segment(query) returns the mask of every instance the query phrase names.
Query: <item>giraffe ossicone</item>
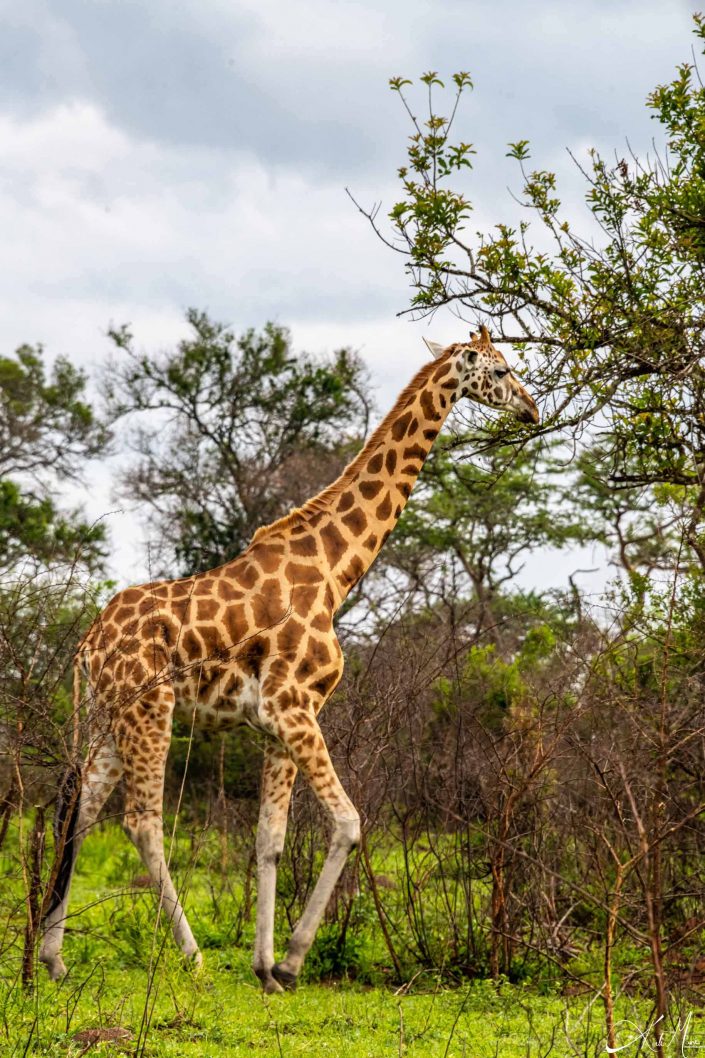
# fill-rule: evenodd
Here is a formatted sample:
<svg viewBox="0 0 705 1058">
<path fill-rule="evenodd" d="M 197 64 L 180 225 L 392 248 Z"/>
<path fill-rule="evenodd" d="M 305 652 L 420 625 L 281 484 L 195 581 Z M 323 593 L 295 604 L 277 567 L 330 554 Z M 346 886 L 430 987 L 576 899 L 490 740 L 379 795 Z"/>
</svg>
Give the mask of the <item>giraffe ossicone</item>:
<svg viewBox="0 0 705 1058">
<path fill-rule="evenodd" d="M 444 349 L 442 345 L 424 337 L 424 341 L 434 359 L 438 359 L 442 356 Z"/>
<path fill-rule="evenodd" d="M 165 860 L 162 818 L 164 772 L 174 714 L 186 718 L 196 730 L 248 725 L 266 736 L 256 848 L 258 888 L 254 969 L 267 993 L 293 986 L 349 852 L 360 839 L 359 815 L 335 774 L 316 716 L 342 676 L 343 658 L 333 625 L 337 609 L 373 562 L 401 514 L 427 456 L 454 404 L 463 397 L 510 412 L 524 422 L 539 423 L 537 408 L 483 328 L 468 341 L 442 347 L 427 342 L 435 358 L 420 369 L 356 457 L 329 487 L 287 515 L 257 531 L 245 552 L 216 569 L 178 580 L 149 583 L 120 591 L 91 626 L 76 650 L 73 709 L 80 709 L 82 679 L 86 679 L 89 744 L 84 764 L 69 777 L 61 809 L 57 811 L 57 856 L 47 906 L 40 957 L 54 979 L 66 973 L 61 953 L 71 877 L 79 847 L 117 781 L 125 780 L 125 831 L 139 850 L 183 954 L 198 963 L 201 957 Z M 321 873 L 281 961 L 275 963 L 273 934 L 276 869 L 283 848 L 292 786 L 299 770 L 333 820 L 333 835 Z"/>
</svg>

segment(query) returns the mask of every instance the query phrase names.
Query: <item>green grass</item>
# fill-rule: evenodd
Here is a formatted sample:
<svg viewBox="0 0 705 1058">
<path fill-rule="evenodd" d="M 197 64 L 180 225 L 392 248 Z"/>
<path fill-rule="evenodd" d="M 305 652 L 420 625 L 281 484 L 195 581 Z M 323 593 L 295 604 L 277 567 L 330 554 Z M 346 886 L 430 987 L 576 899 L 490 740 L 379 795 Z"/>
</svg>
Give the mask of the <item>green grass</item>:
<svg viewBox="0 0 705 1058">
<path fill-rule="evenodd" d="M 156 928 L 153 892 L 129 886 L 141 869 L 135 853 L 117 827 L 107 825 L 89 837 L 81 855 L 74 886 L 70 924 L 64 951 L 70 975 L 54 985 L 41 968 L 34 991 L 27 994 L 19 985 L 22 909 L 16 857 L 7 852 L 0 866 L 4 874 L 1 912 L 7 935 L 17 937 L 3 956 L 0 1008 L 0 1054 L 77 1057 L 80 1053 L 211 1058 L 256 1054 L 277 1056 L 332 1055 L 347 1058 L 394 1056 L 441 1058 L 536 1058 L 545 1054 L 568 1055 L 565 1027 L 581 1055 L 601 1053 L 602 1013 L 600 1004 L 581 997 L 568 1000 L 557 994 L 540 995 L 529 987 L 480 981 L 455 988 L 444 987 L 432 975 L 420 974 L 398 994 L 392 984 L 378 932 L 369 921 L 353 938 L 363 949 L 369 978 L 379 982 L 374 986 L 346 980 L 330 984 L 303 982 L 296 993 L 264 998 L 250 968 L 253 926 L 251 920 L 237 922 L 242 903 L 242 886 L 213 868 L 217 843 L 213 836 L 199 857 L 199 866 L 189 874 L 190 842 L 180 841 L 173 855 L 177 878 L 187 878 L 186 909 L 205 956 L 204 970 L 195 974 L 184 968 L 167 929 Z M 130 1034 L 117 1042 L 96 1042 L 87 1052 L 87 1031 L 119 1029 Z M 312 964 L 324 962 L 326 929 L 312 955 Z M 278 925 L 278 945 L 285 943 L 287 927 L 282 917 Z"/>
<path fill-rule="evenodd" d="M 194 980 L 170 958 L 158 968 L 150 995 L 145 970 L 113 968 L 108 958 L 96 958 L 92 965 L 73 965 L 71 975 L 58 986 L 42 979 L 34 997 L 23 998 L 15 991 L 6 1010 L 13 1027 L 13 1042 L 7 1054 L 24 1054 L 28 1041 L 32 1055 L 76 1055 L 82 1050 L 81 1033 L 88 1029 L 124 1027 L 133 1037 L 119 1046 L 134 1054 L 146 1008 L 152 1012 L 144 1055 L 233 1058 L 253 1053 L 290 1056 L 328 1054 L 348 1058 L 378 1058 L 383 1055 L 448 1056 L 525 1058 L 544 1053 L 553 1035 L 562 1041 L 565 1004 L 558 998 L 533 996 L 528 990 L 479 982 L 458 990 L 433 990 L 431 981 L 416 986 L 427 990 L 401 996 L 382 988 L 363 988 L 349 983 L 301 986 L 296 993 L 264 998 L 254 980 L 246 979 L 242 969 L 225 969 L 225 958 L 211 956 L 207 969 Z M 576 1003 L 573 1015 L 575 1042 L 590 1043 L 593 1054 L 600 1038 L 600 1025 L 581 1018 L 585 1010 Z M 99 1050 L 111 1052 L 120 1048 L 103 1042 Z M 564 1046 L 558 1046 L 555 1053 L 565 1054 Z"/>
</svg>

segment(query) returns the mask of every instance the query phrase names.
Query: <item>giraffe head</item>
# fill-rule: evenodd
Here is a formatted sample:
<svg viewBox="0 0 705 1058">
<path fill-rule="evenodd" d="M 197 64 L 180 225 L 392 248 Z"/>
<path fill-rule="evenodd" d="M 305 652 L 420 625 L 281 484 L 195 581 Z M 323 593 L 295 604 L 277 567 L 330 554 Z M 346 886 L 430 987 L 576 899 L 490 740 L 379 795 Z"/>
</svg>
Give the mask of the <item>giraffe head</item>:
<svg viewBox="0 0 705 1058">
<path fill-rule="evenodd" d="M 501 352 L 493 345 L 487 328 L 482 324 L 479 335 L 472 333 L 469 342 L 457 343 L 446 347 L 424 339 L 433 356 L 437 359 L 448 355 L 454 362 L 459 375 L 458 397 L 462 396 L 494 408 L 509 410 L 522 422 L 539 424 L 539 412 L 533 399 L 515 377 Z"/>
</svg>

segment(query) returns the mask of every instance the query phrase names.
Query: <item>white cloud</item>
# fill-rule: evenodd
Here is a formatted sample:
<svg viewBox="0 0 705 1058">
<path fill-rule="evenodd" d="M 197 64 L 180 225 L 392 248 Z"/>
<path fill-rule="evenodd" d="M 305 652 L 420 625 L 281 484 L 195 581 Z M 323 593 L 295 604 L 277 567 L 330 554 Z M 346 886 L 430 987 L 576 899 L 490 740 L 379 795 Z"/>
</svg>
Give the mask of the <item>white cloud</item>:
<svg viewBox="0 0 705 1058">
<path fill-rule="evenodd" d="M 372 56 L 376 60 L 388 58 L 390 45 L 409 51 L 413 48 L 413 34 L 399 34 L 397 19 L 404 8 L 392 2 L 384 6 L 347 0 L 304 0 L 296 5 L 282 4 L 280 0 L 239 0 L 237 7 L 237 22 L 247 16 L 252 28 L 247 41 L 252 57 L 251 66 L 266 76 L 280 58 L 298 57 L 317 64 L 321 62 L 340 68 L 350 60 L 369 64 Z M 221 12 L 234 11 L 228 3 L 216 5 Z"/>
<path fill-rule="evenodd" d="M 26 122 L 0 115 L 0 148 L 5 162 L 0 192 L 0 224 L 5 235 L 0 250 L 0 264 L 7 279 L 0 296 L 5 302 L 0 337 L 4 344 L 41 338 L 51 347 L 64 344 L 61 328 L 51 331 L 54 323 L 83 309 L 89 345 L 93 349 L 96 329 L 121 318 L 134 319 L 136 314 L 179 315 L 188 304 L 208 305 L 240 326 L 258 324 L 271 316 L 285 322 L 294 315 L 344 319 L 360 313 L 367 301 L 370 311 L 391 310 L 390 286 L 402 295 L 403 282 L 394 284 L 394 263 L 378 250 L 340 185 L 317 182 L 291 169 L 270 170 L 250 154 L 224 158 L 213 151 L 134 142 L 93 105 L 80 103 L 58 107 Z"/>
</svg>

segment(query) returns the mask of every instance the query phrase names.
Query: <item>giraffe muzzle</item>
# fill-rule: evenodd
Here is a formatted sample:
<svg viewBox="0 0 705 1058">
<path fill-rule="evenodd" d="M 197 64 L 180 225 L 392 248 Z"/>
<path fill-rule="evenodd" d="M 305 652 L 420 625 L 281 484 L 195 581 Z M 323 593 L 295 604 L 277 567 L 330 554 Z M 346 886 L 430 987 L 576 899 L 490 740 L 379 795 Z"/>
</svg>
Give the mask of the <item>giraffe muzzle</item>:
<svg viewBox="0 0 705 1058">
<path fill-rule="evenodd" d="M 515 382 L 512 394 L 511 404 L 512 410 L 517 419 L 524 423 L 538 425 L 540 421 L 538 407 L 533 399 L 524 388 Z"/>
<path fill-rule="evenodd" d="M 517 418 L 522 422 L 538 425 L 540 421 L 539 411 L 535 403 L 529 396 L 522 397 L 522 406 L 517 413 Z"/>
</svg>

